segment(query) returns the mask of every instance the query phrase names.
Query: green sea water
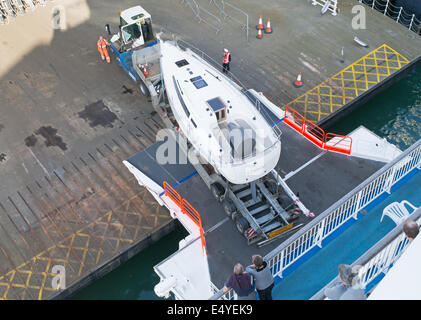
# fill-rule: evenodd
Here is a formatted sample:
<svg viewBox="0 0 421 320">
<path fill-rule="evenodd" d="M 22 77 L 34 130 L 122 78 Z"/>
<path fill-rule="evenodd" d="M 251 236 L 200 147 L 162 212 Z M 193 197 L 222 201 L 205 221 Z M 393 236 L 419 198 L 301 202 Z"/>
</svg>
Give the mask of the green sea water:
<svg viewBox="0 0 421 320">
<path fill-rule="evenodd" d="M 93 299 L 108 300 L 150 300 L 159 299 L 154 293 L 153 288 L 160 280 L 153 270 L 154 266 L 178 250 L 178 242 L 189 234 L 182 226 L 178 228 L 144 250 L 114 270 L 81 291 L 72 297 L 73 300 L 89 300 Z"/>
<path fill-rule="evenodd" d="M 410 146 L 421 138 L 421 67 L 410 72 L 407 76 L 374 97 L 369 101 L 344 119 L 329 128 L 329 132 L 346 135 L 361 125 L 366 127 L 381 137 L 383 137 L 403 150 Z"/>
<path fill-rule="evenodd" d="M 398 146 L 402 151 L 421 138 L 421 67 L 414 70 L 404 78 L 376 96 L 346 118 L 329 128 L 329 132 L 346 135 L 361 125 L 366 127 L 378 135 L 385 138 L 390 142 Z M 153 288 L 159 281 L 159 277 L 153 272 L 153 266 L 162 261 L 178 249 L 178 242 L 187 235 L 186 231 L 180 227 L 137 255 L 127 262 L 75 295 L 72 299 L 159 299 L 153 292 Z"/>
</svg>

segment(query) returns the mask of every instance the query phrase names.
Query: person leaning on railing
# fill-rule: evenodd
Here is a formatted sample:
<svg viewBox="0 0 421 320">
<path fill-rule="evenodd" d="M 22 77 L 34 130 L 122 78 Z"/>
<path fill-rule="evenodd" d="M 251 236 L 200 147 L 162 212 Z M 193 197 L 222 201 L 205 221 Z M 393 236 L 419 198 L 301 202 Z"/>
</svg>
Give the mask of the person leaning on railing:
<svg viewBox="0 0 421 320">
<path fill-rule="evenodd" d="M 367 300 L 363 289 L 359 287 L 358 282 L 358 267 L 354 267 L 354 268 L 349 265 L 344 264 L 340 264 L 338 268 L 338 280 L 323 291 L 327 299 L 334 300 Z"/>
<path fill-rule="evenodd" d="M 262 256 L 258 255 L 252 255 L 252 262 L 253 264 L 247 267 L 246 270 L 249 273 L 254 277 L 256 284 L 256 289 L 259 295 L 259 300 L 272 300 L 272 290 L 274 286 L 274 280 L 267 262 L 263 260 Z"/>
<path fill-rule="evenodd" d="M 402 226 L 403 231 L 410 243 L 411 243 L 418 234 L 419 232 L 419 225 L 414 221 L 410 219 L 406 219 L 408 220 L 405 220 Z"/>
<path fill-rule="evenodd" d="M 252 284 L 251 277 L 248 273 L 244 271 L 244 267 L 238 262 L 234 267 L 233 273 L 228 279 L 225 284 L 223 288 L 223 293 L 227 292 L 231 287 L 235 291 L 238 297 L 238 300 L 256 300 L 256 296 L 254 288 Z"/>
</svg>

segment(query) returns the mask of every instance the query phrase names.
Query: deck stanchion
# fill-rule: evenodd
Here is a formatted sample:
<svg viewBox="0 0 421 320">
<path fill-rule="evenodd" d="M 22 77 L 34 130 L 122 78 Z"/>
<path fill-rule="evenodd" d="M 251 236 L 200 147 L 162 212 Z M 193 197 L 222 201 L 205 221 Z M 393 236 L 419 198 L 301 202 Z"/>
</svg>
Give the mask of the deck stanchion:
<svg viewBox="0 0 421 320">
<path fill-rule="evenodd" d="M 386 7 L 385 5 L 384 15 L 386 15 L 389 3 L 389 0 L 387 0 Z"/>
</svg>

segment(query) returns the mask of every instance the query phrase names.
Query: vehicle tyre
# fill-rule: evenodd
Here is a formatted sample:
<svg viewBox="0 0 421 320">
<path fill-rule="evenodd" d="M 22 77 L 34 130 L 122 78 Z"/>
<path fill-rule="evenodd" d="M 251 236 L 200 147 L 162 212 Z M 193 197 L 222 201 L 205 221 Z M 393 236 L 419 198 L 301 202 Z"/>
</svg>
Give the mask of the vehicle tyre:
<svg viewBox="0 0 421 320">
<path fill-rule="evenodd" d="M 278 190 L 278 186 L 276 182 L 272 180 L 269 180 L 265 182 L 265 184 L 268 189 L 271 193 L 273 195 L 277 194 Z"/>
<path fill-rule="evenodd" d="M 143 81 L 140 81 L 139 87 L 141 91 L 142 94 L 146 97 L 150 96 L 150 93 L 146 85 Z"/>
<path fill-rule="evenodd" d="M 226 199 L 223 204 L 224 210 L 228 217 L 232 218 L 233 214 L 237 211 L 237 209 L 235 205 L 232 200 L 228 199 Z"/>
<path fill-rule="evenodd" d="M 250 227 L 248 222 L 244 217 L 240 216 L 239 215 L 236 219 L 236 225 L 237 229 L 240 233 L 240 234 L 244 235 L 245 231 Z"/>
<path fill-rule="evenodd" d="M 220 183 L 216 182 L 211 185 L 211 191 L 213 195 L 218 202 L 221 202 L 222 200 L 222 196 L 223 196 L 225 192 L 224 188 Z"/>
<path fill-rule="evenodd" d="M 231 217 L 232 221 L 234 221 L 235 224 L 236 219 L 240 216 L 242 215 L 238 212 L 234 212 Z"/>
<path fill-rule="evenodd" d="M 287 208 L 293 204 L 293 200 L 289 197 L 286 195 L 284 194 L 278 197 L 278 201 L 282 208 Z"/>
</svg>

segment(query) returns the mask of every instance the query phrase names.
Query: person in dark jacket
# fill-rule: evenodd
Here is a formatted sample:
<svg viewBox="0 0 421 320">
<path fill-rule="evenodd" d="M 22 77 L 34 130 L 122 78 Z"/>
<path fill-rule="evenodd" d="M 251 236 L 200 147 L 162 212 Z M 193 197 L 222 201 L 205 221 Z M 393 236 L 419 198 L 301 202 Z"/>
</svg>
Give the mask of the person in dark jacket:
<svg viewBox="0 0 421 320">
<path fill-rule="evenodd" d="M 256 298 L 255 292 L 254 288 L 252 284 L 251 277 L 248 273 L 244 272 L 244 268 L 239 262 L 234 267 L 234 273 L 229 277 L 224 286 L 223 291 L 226 292 L 231 288 L 235 291 L 238 297 L 238 300 L 255 300 Z"/>
<path fill-rule="evenodd" d="M 246 271 L 254 277 L 256 284 L 256 289 L 259 295 L 259 300 L 272 300 L 272 290 L 274 286 L 274 281 L 270 269 L 267 264 L 260 255 L 252 255 L 252 262 L 253 264 L 247 267 Z"/>
</svg>

